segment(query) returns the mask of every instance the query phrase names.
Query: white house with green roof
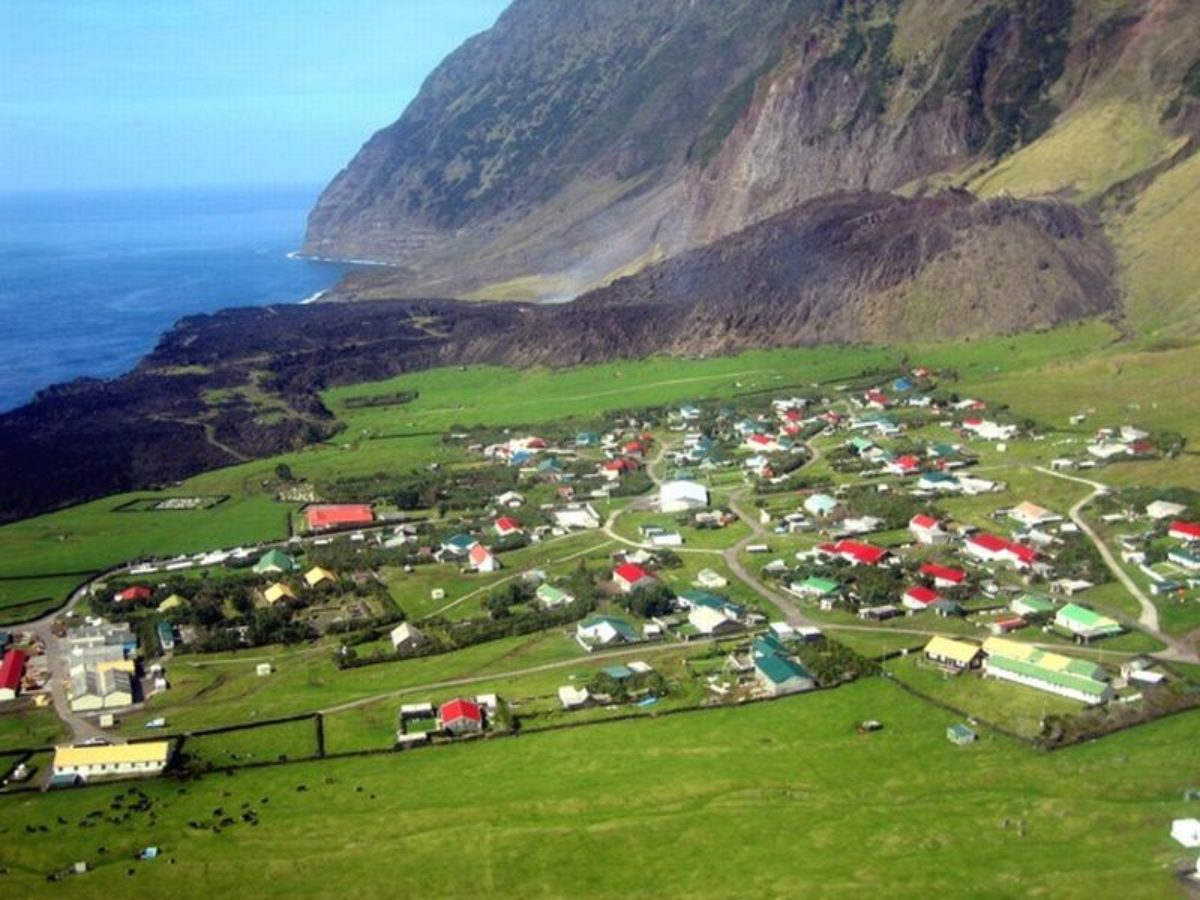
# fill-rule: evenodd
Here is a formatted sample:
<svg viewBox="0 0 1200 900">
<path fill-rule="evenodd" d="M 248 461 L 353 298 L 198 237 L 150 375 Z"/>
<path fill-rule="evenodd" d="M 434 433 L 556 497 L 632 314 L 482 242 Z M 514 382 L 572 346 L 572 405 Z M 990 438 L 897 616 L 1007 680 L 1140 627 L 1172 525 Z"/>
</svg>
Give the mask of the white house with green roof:
<svg viewBox="0 0 1200 900">
<path fill-rule="evenodd" d="M 814 678 L 800 663 L 788 656 L 777 647 L 766 645 L 759 640 L 752 651 L 755 682 L 764 692 L 771 696 L 781 696 L 815 689 L 816 685 Z"/>
<path fill-rule="evenodd" d="M 535 596 L 539 604 L 546 608 L 554 608 L 572 603 L 576 599 L 570 593 L 547 583 L 543 583 L 536 589 Z"/>
<path fill-rule="evenodd" d="M 278 549 L 270 549 L 256 563 L 253 568 L 254 574 L 277 574 L 295 572 L 299 567 L 297 562 L 289 555 Z"/>
<path fill-rule="evenodd" d="M 1054 614 L 1056 608 L 1054 602 L 1041 595 L 1027 593 L 1017 598 L 1010 603 L 1011 611 L 1027 619 L 1047 618 Z"/>
<path fill-rule="evenodd" d="M 1072 603 L 1064 606 L 1055 613 L 1054 624 L 1057 629 L 1085 642 L 1122 633 L 1123 627 L 1115 620 L 1080 605 Z"/>
<path fill-rule="evenodd" d="M 1103 669 L 1095 663 L 1039 649 L 1033 645 L 1002 638 L 992 637 L 984 641 L 983 650 L 986 655 L 983 666 L 984 675 L 1034 688 L 1092 705 L 1110 700 L 1114 695 Z"/>
<path fill-rule="evenodd" d="M 840 584 L 830 579 L 812 576 L 803 581 L 791 583 L 787 589 L 790 593 L 802 597 L 824 598 L 836 595 L 840 590 Z"/>
</svg>

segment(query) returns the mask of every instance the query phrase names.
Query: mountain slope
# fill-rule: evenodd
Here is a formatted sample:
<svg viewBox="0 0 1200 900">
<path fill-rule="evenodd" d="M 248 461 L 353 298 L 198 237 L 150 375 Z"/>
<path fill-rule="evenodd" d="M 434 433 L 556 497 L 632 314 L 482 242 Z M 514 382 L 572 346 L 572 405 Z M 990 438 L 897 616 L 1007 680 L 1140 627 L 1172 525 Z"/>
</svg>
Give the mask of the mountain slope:
<svg viewBox="0 0 1200 900">
<path fill-rule="evenodd" d="M 988 196 L 1058 196 L 1092 208 L 1110 225 L 1109 193 L 1188 158 L 1200 126 L 1200 5 L 1179 0 L 988 0 L 973 5 L 940 0 L 610 0 L 600 5 L 561 0 L 518 0 L 491 31 L 469 42 L 436 71 L 401 120 L 376 135 L 330 186 L 312 213 L 306 249 L 319 255 L 366 256 L 396 263 L 396 269 L 357 276 L 345 294 L 365 298 L 436 294 L 536 299 L 568 297 L 673 254 L 703 245 L 828 192 L 868 189 L 918 194 L 956 184 Z M 1200 302 L 1184 297 L 1177 308 L 1200 313 Z M 1123 289 L 1138 294 L 1122 266 Z"/>
</svg>

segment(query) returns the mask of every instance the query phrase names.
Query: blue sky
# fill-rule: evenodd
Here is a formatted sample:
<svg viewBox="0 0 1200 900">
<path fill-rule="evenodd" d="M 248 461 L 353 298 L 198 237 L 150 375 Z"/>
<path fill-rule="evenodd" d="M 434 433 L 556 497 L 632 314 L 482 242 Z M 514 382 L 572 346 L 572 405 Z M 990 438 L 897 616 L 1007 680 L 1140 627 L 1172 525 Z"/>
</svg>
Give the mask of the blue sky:
<svg viewBox="0 0 1200 900">
<path fill-rule="evenodd" d="M 323 184 L 334 175 L 373 132 L 397 118 L 432 68 L 467 37 L 490 27 L 509 0 L 0 0 L 0 190 L 60 188 L 135 188 L 257 184 Z"/>
</svg>

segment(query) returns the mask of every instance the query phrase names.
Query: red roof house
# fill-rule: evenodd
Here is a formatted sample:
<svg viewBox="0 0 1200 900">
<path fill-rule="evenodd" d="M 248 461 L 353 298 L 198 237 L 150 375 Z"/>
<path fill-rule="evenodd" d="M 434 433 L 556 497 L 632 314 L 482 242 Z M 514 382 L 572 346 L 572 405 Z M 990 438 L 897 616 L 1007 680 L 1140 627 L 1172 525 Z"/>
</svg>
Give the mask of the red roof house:
<svg viewBox="0 0 1200 900">
<path fill-rule="evenodd" d="M 499 562 L 489 550 L 481 544 L 477 543 L 468 550 L 468 560 L 471 567 L 478 572 L 487 573 L 498 571 L 501 567 Z"/>
<path fill-rule="evenodd" d="M 965 544 L 965 549 L 970 555 L 987 562 L 1005 561 L 1014 563 L 1018 568 L 1027 568 L 1033 565 L 1037 558 L 1037 552 L 1030 547 L 987 533 L 982 533 L 968 538 Z"/>
<path fill-rule="evenodd" d="M 925 563 L 920 568 L 920 574 L 933 578 L 935 585 L 939 587 L 950 587 L 960 585 L 966 580 L 966 572 L 960 569 L 940 565 L 933 563 Z"/>
<path fill-rule="evenodd" d="M 637 588 L 648 584 L 654 581 L 653 576 L 640 566 L 630 563 L 626 563 L 615 567 L 612 579 L 623 593 L 630 593 Z"/>
<path fill-rule="evenodd" d="M 522 529 L 519 522 L 512 517 L 504 516 L 497 519 L 495 523 L 495 529 L 498 535 L 502 537 L 514 534 L 520 533 Z"/>
<path fill-rule="evenodd" d="M 152 596 L 152 591 L 149 587 L 141 586 L 132 586 L 119 591 L 116 595 L 116 599 L 120 602 L 137 602 L 149 600 Z"/>
<path fill-rule="evenodd" d="M 482 711 L 479 705 L 469 700 L 462 698 L 456 698 L 440 706 L 439 715 L 442 729 L 452 734 L 457 735 L 482 732 L 483 720 Z"/>
<path fill-rule="evenodd" d="M 12 649 L 6 652 L 0 665 L 0 700 L 8 700 L 15 699 L 20 688 L 26 661 L 26 654 L 18 649 Z"/>
<path fill-rule="evenodd" d="M 365 504 L 312 505 L 305 511 L 309 531 L 317 531 L 343 527 L 359 527 L 373 524 L 374 518 L 372 506 Z"/>
<path fill-rule="evenodd" d="M 1189 542 L 1200 541 L 1200 524 L 1181 521 L 1176 521 L 1172 523 L 1169 532 L 1169 536 L 1175 539 Z"/>
<path fill-rule="evenodd" d="M 848 540 L 843 540 L 833 544 L 825 544 L 818 548 L 824 552 L 837 556 L 851 563 L 862 565 L 875 565 L 883 561 L 889 554 L 889 550 L 866 543 Z"/>
<path fill-rule="evenodd" d="M 915 586 L 908 589 L 903 596 L 902 602 L 905 607 L 916 610 L 922 610 L 938 600 L 941 596 L 935 591 L 925 586 Z"/>
</svg>

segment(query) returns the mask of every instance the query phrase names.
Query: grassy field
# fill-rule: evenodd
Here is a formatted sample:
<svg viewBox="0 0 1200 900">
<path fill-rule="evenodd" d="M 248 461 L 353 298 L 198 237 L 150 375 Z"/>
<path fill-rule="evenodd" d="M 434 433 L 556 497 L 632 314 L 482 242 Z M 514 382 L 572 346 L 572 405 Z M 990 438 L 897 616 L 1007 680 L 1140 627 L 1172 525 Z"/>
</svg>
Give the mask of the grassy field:
<svg viewBox="0 0 1200 900">
<path fill-rule="evenodd" d="M 918 653 L 886 662 L 885 668 L 893 677 L 925 695 L 1026 737 L 1039 735 L 1041 719 L 1047 715 L 1072 715 L 1084 708 L 1082 704 L 1038 690 L 992 679 L 984 679 L 978 673 L 948 674 Z"/>
<path fill-rule="evenodd" d="M 66 737 L 64 726 L 52 708 L 28 708 L 15 711 L 11 710 L 0 715 L 0 748 L 22 748 L 48 746 Z"/>
<path fill-rule="evenodd" d="M 6 817 L 47 833 L 10 835 L 5 847 L 6 887 L 16 896 L 43 896 L 46 873 L 85 859 L 95 870 L 71 880 L 72 896 L 130 894 L 182 897 L 240 894 L 252 885 L 256 897 L 330 896 L 352 887 L 356 896 L 425 894 L 434 879 L 440 896 L 605 897 L 795 895 L 802 891 L 828 896 L 1011 895 L 1161 897 L 1173 894 L 1172 868 L 1187 856 L 1167 838 L 1169 820 L 1188 811 L 1180 795 L 1196 774 L 1179 769 L 1179 750 L 1200 738 L 1200 715 L 1183 715 L 1070 750 L 1043 755 L 984 732 L 979 743 L 962 749 L 947 743 L 943 732 L 953 719 L 876 678 L 847 688 L 773 703 L 405 753 L 259 769 L 184 783 L 161 780 L 137 785 L 149 796 L 149 810 L 129 810 L 129 784 L 45 795 L 0 798 Z M 230 811 L 250 811 L 259 823 L 209 828 Z M 130 862 L 133 851 L 153 842 L 164 855 L 151 863 Z M 120 827 L 80 828 L 89 811 L 116 819 Z M 856 736 L 852 726 L 865 718 L 881 718 L 884 731 Z"/>
</svg>

